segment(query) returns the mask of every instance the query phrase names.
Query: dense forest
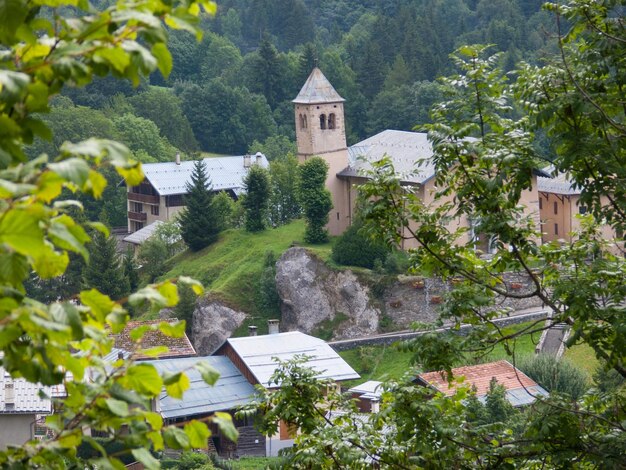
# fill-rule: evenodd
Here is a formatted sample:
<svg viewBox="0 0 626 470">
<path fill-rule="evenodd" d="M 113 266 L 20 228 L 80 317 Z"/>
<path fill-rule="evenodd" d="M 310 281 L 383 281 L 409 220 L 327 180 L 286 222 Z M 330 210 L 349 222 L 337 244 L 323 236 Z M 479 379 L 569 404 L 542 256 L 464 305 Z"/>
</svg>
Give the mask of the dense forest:
<svg viewBox="0 0 626 470">
<path fill-rule="evenodd" d="M 157 71 L 136 86 L 112 77 L 98 78 L 86 87 L 67 88 L 62 95 L 53 99 L 51 112 L 43 117 L 55 135 L 53 142 L 38 140 L 26 150 L 33 157 L 43 152 L 54 154 L 64 141 L 78 141 L 92 136 L 114 139 L 125 143 L 139 160 L 145 163 L 172 160 L 178 151 L 186 158 L 193 158 L 201 152 L 224 154 L 242 154 L 248 151 L 264 150 L 271 159 L 288 147 L 283 143 L 295 140 L 292 101 L 314 66 L 318 65 L 346 101 L 347 143 L 352 144 L 384 129 L 408 130 L 428 122 L 430 106 L 441 99 L 441 88 L 436 78 L 453 70 L 449 54 L 460 45 L 474 43 L 494 44 L 493 51 L 503 51 L 501 67 L 510 71 L 518 61 L 538 62 L 553 53 L 549 40 L 555 25 L 549 14 L 541 9 L 541 0 L 339 0 L 226 0 L 219 2 L 216 16 L 207 16 L 202 20 L 203 37 L 201 41 L 185 31 L 170 31 L 169 47 L 172 55 L 173 69 L 167 80 Z M 86 202 L 88 219 L 105 219 L 112 226 L 126 225 L 122 191 L 111 179 L 105 203 Z M 278 147 L 278 152 L 266 151 Z"/>
</svg>

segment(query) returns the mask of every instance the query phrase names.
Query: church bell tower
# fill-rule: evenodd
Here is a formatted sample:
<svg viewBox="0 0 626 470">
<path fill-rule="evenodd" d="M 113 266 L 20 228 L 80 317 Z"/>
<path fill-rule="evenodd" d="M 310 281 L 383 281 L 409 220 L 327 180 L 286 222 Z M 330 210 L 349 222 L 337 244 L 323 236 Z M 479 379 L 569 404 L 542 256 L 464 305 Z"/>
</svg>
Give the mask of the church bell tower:
<svg viewBox="0 0 626 470">
<path fill-rule="evenodd" d="M 349 220 L 348 193 L 350 189 L 345 181 L 338 178 L 337 174 L 348 166 L 348 153 L 346 141 L 343 99 L 323 74 L 319 68 L 315 67 L 297 96 L 293 101 L 295 109 L 295 118 L 298 158 L 301 163 L 314 156 L 318 156 L 324 159 L 328 164 L 329 168 L 326 185 L 332 196 L 333 208 L 329 215 L 329 222 L 327 227 L 331 235 L 339 235 L 349 226 Z"/>
</svg>

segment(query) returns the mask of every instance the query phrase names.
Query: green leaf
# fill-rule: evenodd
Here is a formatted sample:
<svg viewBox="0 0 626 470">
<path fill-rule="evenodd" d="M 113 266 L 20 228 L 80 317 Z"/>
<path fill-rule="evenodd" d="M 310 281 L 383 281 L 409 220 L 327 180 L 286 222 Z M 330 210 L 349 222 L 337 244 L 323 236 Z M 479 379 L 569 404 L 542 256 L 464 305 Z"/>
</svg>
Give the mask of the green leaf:
<svg viewBox="0 0 626 470">
<path fill-rule="evenodd" d="M 55 163 L 51 163 L 48 165 L 50 169 L 59 175 L 67 181 L 73 183 L 79 187 L 83 188 L 88 179 L 90 169 L 87 162 L 79 158 L 71 158 Z M 68 143 L 64 143 L 62 147 L 68 146 Z"/>
<path fill-rule="evenodd" d="M 153 357 L 155 358 L 164 354 L 168 352 L 169 348 L 165 346 L 157 346 L 150 348 L 142 349 L 138 352 L 143 356 L 149 357 Z"/>
<path fill-rule="evenodd" d="M 196 420 L 192 420 L 184 425 L 184 431 L 189 438 L 190 444 L 192 448 L 207 448 L 207 441 L 211 434 L 207 426 L 203 423 Z"/>
<path fill-rule="evenodd" d="M 122 48 L 116 47 L 111 48 L 101 48 L 96 51 L 93 56 L 95 62 L 104 63 L 108 64 L 120 73 L 124 73 L 124 72 L 130 63 L 130 57 Z"/>
<path fill-rule="evenodd" d="M 163 384 L 162 380 L 155 368 L 151 365 L 147 364 L 137 364 L 130 367 L 122 381 L 123 385 L 142 394 L 154 397 L 160 394 Z"/>
<path fill-rule="evenodd" d="M 115 306 L 115 302 L 110 299 L 107 295 L 101 293 L 95 289 L 92 289 L 88 291 L 82 291 L 79 295 L 81 302 L 85 305 L 91 308 L 91 310 L 100 322 L 104 323 L 106 316 L 112 311 Z"/>
<path fill-rule="evenodd" d="M 9 344 L 17 339 L 23 335 L 23 330 L 14 324 L 8 324 L 0 329 L 0 348 L 5 348 Z"/>
<path fill-rule="evenodd" d="M 6 212 L 0 221 L 0 243 L 5 243 L 19 253 L 24 255 L 36 257 L 42 254 L 45 249 L 43 238 L 43 233 L 39 225 L 39 216 L 27 210 L 22 210 L 16 208 Z"/>
<path fill-rule="evenodd" d="M 204 294 L 204 288 L 202 284 L 198 281 L 190 277 L 186 276 L 179 276 L 177 282 L 179 284 L 185 285 L 191 287 L 194 292 L 198 296 Z"/>
<path fill-rule="evenodd" d="M 226 437 L 233 442 L 237 441 L 239 433 L 233 424 L 231 415 L 227 413 L 223 412 L 216 412 L 211 420 L 218 425 L 221 432 Z"/>
<path fill-rule="evenodd" d="M 137 460 L 143 464 L 145 468 L 150 469 L 160 469 L 160 464 L 158 460 L 154 458 L 148 449 L 144 448 L 138 448 L 131 451 L 133 455 Z"/>
<path fill-rule="evenodd" d="M 0 278 L 3 282 L 8 283 L 14 286 L 24 281 L 28 276 L 30 272 L 30 266 L 23 255 L 13 252 L 0 254 Z"/>
<path fill-rule="evenodd" d="M 188 449 L 190 446 L 190 438 L 184 431 L 179 428 L 175 426 L 167 426 L 163 432 L 163 436 L 166 446 L 172 449 Z"/>
<path fill-rule="evenodd" d="M 129 410 L 128 405 L 126 402 L 112 398 L 108 398 L 106 401 L 107 408 L 114 414 L 121 417 L 127 417 L 129 414 Z"/>
<path fill-rule="evenodd" d="M 168 374 L 164 376 L 164 382 L 167 392 L 170 396 L 178 399 L 182 399 L 185 391 L 189 389 L 190 383 L 189 379 L 186 374 L 180 372 L 175 374 Z"/>
<path fill-rule="evenodd" d="M 50 245 L 44 245 L 42 252 L 37 254 L 33 263 L 33 269 L 43 279 L 53 278 L 62 275 L 65 271 L 69 263 L 69 257 L 66 252 L 58 253 Z"/>
<path fill-rule="evenodd" d="M 172 69 L 173 62 L 172 61 L 172 57 L 167 47 L 164 43 L 156 43 L 152 48 L 152 53 L 157 60 L 157 64 L 160 71 L 164 78 L 168 77 Z"/>
<path fill-rule="evenodd" d="M 165 322 L 166 321 L 159 323 L 158 328 L 160 332 L 167 336 L 176 338 L 180 338 L 184 336 L 185 332 L 185 325 L 186 327 L 185 321 L 181 321 Z"/>
<path fill-rule="evenodd" d="M 170 282 L 166 282 L 158 286 L 158 291 L 166 300 L 166 304 L 165 306 L 169 307 L 174 306 L 179 302 L 179 298 L 176 285 Z"/>
<path fill-rule="evenodd" d="M 208 384 L 212 386 L 216 383 L 220 376 L 219 372 L 205 361 L 200 361 L 194 365 L 194 368 L 199 371 L 204 381 Z"/>
</svg>

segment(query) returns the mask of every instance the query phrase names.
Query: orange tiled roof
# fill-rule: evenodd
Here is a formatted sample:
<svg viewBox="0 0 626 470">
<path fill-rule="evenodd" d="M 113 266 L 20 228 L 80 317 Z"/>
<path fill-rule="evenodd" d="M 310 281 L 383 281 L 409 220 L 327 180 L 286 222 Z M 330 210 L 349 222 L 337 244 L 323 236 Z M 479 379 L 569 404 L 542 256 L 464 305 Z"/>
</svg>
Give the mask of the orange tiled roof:
<svg viewBox="0 0 626 470">
<path fill-rule="evenodd" d="M 495 378 L 499 384 L 503 385 L 507 391 L 524 387 L 532 387 L 538 385 L 534 381 L 506 360 L 502 360 L 494 362 L 471 366 L 466 366 L 452 369 L 453 376 L 456 378 L 463 376 L 466 378 L 462 385 L 475 386 L 477 390 L 475 395 L 480 396 L 486 395 L 489 389 L 489 385 L 492 378 Z M 441 371 L 423 373 L 419 375 L 419 379 L 429 384 L 448 396 L 450 396 L 454 394 L 458 384 L 453 381 L 449 386 L 445 372 Z"/>
<path fill-rule="evenodd" d="M 195 356 L 196 352 L 186 334 L 179 338 L 175 338 L 167 336 L 158 331 L 147 331 L 142 340 L 142 348 L 150 348 L 160 346 L 165 346 L 169 348 L 169 351 L 158 358 L 169 358 Z M 132 351 L 136 346 L 130 337 L 130 333 L 133 329 L 143 325 L 151 325 L 158 324 L 165 320 L 151 320 L 147 321 L 129 321 L 125 329 L 120 333 L 113 336 L 115 340 L 114 347 L 120 349 L 127 351 Z M 154 357 L 140 356 L 137 359 L 154 359 Z"/>
</svg>

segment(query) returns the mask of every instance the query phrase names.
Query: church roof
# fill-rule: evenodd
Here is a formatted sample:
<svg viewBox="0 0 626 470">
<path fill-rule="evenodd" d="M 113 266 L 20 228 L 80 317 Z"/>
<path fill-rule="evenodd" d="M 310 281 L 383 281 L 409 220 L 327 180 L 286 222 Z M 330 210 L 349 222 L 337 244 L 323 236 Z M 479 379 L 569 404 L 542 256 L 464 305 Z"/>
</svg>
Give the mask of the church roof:
<svg viewBox="0 0 626 470">
<path fill-rule="evenodd" d="M 339 176 L 362 176 L 373 167 L 371 163 L 381 159 L 386 155 L 391 159 L 395 170 L 403 182 L 423 184 L 435 175 L 435 168 L 431 158 L 433 154 L 432 146 L 427 138 L 427 134 L 407 131 L 385 130 L 350 147 L 349 151 L 350 163 L 348 167 L 339 173 Z"/>
<path fill-rule="evenodd" d="M 315 67 L 311 73 L 297 96 L 293 101 L 295 103 L 305 104 L 341 102 L 345 101 L 337 92 L 332 85 L 324 75 L 319 68 Z"/>
</svg>

